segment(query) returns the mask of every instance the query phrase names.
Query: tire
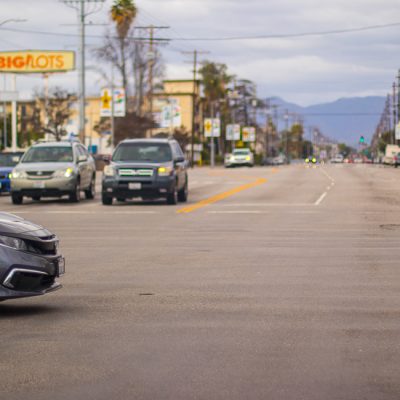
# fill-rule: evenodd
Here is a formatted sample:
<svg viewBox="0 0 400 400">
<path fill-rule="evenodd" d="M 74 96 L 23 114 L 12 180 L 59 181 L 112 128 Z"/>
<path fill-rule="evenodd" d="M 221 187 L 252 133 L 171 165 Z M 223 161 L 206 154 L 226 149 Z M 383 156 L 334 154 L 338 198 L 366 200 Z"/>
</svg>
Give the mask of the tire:
<svg viewBox="0 0 400 400">
<path fill-rule="evenodd" d="M 90 200 L 94 199 L 96 194 L 95 189 L 96 184 L 95 183 L 95 178 L 93 177 L 90 184 L 89 188 L 86 190 L 85 191 L 85 195 L 86 199 Z"/>
<path fill-rule="evenodd" d="M 178 201 L 181 202 L 187 202 L 188 198 L 188 180 L 186 177 L 186 181 L 184 187 L 181 191 L 178 192 Z"/>
<path fill-rule="evenodd" d="M 71 193 L 70 191 L 69 198 L 70 202 L 76 203 L 80 202 L 81 196 L 80 186 L 80 182 L 78 181 L 76 185 L 74 190 Z"/>
<path fill-rule="evenodd" d="M 108 196 L 104 194 L 102 194 L 102 204 L 108 206 L 112 205 L 113 201 L 113 198 Z"/>
<path fill-rule="evenodd" d="M 11 194 L 12 202 L 15 205 L 19 205 L 23 203 L 23 196 L 18 194 L 13 193 Z"/>
<path fill-rule="evenodd" d="M 34 196 L 31 198 L 35 201 L 40 201 L 41 200 L 41 196 Z"/>
<path fill-rule="evenodd" d="M 175 188 L 174 188 L 173 192 L 169 193 L 168 192 L 167 199 L 167 204 L 170 205 L 176 205 L 178 202 L 178 194 Z"/>
</svg>

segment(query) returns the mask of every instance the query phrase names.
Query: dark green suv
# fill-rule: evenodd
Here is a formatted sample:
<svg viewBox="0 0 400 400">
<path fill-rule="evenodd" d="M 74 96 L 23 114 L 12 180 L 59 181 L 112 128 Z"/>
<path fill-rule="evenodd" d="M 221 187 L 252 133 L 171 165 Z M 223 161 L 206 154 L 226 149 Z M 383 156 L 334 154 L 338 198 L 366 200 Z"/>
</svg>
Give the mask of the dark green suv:
<svg viewBox="0 0 400 400">
<path fill-rule="evenodd" d="M 188 197 L 188 182 L 187 163 L 179 143 L 172 139 L 129 139 L 120 143 L 114 151 L 111 162 L 104 169 L 102 185 L 102 201 L 104 205 L 111 205 L 114 199 L 121 201 L 139 197 L 146 200 L 165 198 L 168 204 L 176 205 L 178 201 L 186 202 Z"/>
</svg>

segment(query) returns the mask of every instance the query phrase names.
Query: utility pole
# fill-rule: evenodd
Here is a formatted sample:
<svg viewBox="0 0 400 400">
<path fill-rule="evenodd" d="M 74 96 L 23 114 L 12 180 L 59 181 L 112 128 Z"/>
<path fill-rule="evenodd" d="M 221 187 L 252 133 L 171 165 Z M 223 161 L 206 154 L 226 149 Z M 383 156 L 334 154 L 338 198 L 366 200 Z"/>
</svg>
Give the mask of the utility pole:
<svg viewBox="0 0 400 400">
<path fill-rule="evenodd" d="M 400 68 L 398 73 L 397 80 L 397 114 L 396 118 L 395 125 L 396 126 L 400 119 Z M 396 109 L 395 104 L 396 102 L 394 102 L 394 106 Z M 394 94 L 394 97 L 396 97 L 396 94 Z M 396 144 L 396 139 L 394 143 Z"/>
<path fill-rule="evenodd" d="M 196 132 L 196 122 L 197 88 L 197 78 L 198 56 L 201 54 L 209 54 L 209 52 L 196 50 L 189 52 L 182 52 L 182 54 L 189 55 L 193 55 L 193 81 L 192 104 L 192 121 L 191 144 L 191 167 L 194 168 L 194 143 Z"/>
<path fill-rule="evenodd" d="M 85 131 L 86 121 L 85 104 L 86 100 L 85 79 L 85 37 L 86 17 L 99 11 L 105 0 L 61 0 L 64 4 L 77 10 L 79 22 L 80 46 L 80 57 L 79 80 L 79 91 L 78 95 L 79 103 L 79 137 L 83 144 L 85 141 Z"/>
<path fill-rule="evenodd" d="M 396 144 L 396 134 L 397 120 L 397 116 L 396 97 L 396 84 L 397 83 L 393 82 L 392 102 L 393 120 L 393 129 L 394 134 L 393 137 L 393 143 Z"/>
<path fill-rule="evenodd" d="M 289 165 L 289 111 L 286 109 L 284 116 L 285 122 L 285 145 L 286 161 Z"/>
<path fill-rule="evenodd" d="M 148 26 L 139 26 L 135 29 L 141 29 L 148 30 L 149 34 L 149 44 L 148 61 L 149 65 L 148 84 L 149 85 L 148 92 L 148 114 L 152 121 L 153 118 L 153 91 L 154 69 L 154 65 L 155 55 L 154 48 L 155 42 L 161 40 L 154 38 L 154 34 L 155 30 L 165 29 L 169 29 L 169 26 L 158 26 L 150 25 Z M 152 136 L 152 129 L 150 129 L 150 136 Z M 160 39 L 165 40 L 166 39 Z"/>
</svg>

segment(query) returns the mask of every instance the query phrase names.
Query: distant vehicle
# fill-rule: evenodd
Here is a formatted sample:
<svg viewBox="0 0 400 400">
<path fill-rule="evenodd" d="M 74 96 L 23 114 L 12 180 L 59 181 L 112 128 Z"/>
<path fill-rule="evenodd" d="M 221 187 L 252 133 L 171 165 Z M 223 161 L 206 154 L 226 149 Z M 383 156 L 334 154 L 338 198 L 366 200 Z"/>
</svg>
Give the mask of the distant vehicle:
<svg viewBox="0 0 400 400">
<path fill-rule="evenodd" d="M 382 161 L 384 163 L 382 164 L 391 165 L 395 165 L 395 162 L 394 157 L 398 154 L 400 153 L 400 147 L 396 145 L 386 145 L 385 154 Z"/>
<path fill-rule="evenodd" d="M 283 165 L 287 163 L 287 159 L 285 155 L 281 154 L 280 155 L 274 158 L 273 159 L 273 165 L 278 166 Z"/>
<path fill-rule="evenodd" d="M 398 167 L 400 164 L 400 152 L 396 154 L 393 158 L 395 168 L 399 168 Z"/>
<path fill-rule="evenodd" d="M 343 163 L 344 161 L 344 156 L 340 154 L 337 155 L 333 158 L 331 159 L 331 163 Z"/>
<path fill-rule="evenodd" d="M 313 165 L 314 163 L 314 166 L 317 162 L 317 158 L 314 156 L 310 156 L 305 159 L 305 163 L 309 165 Z"/>
<path fill-rule="evenodd" d="M 230 167 L 243 166 L 253 167 L 254 165 L 254 156 L 250 149 L 246 148 L 242 148 L 238 149 L 235 149 L 232 154 L 226 154 L 225 159 L 225 166 L 226 168 Z"/>
<path fill-rule="evenodd" d="M 130 139 L 120 143 L 113 153 L 112 160 L 104 169 L 102 187 L 102 203 L 110 206 L 115 198 L 119 201 L 140 197 L 144 200 L 165 198 L 168 204 L 175 205 L 178 201 L 186 202 L 188 198 L 188 179 L 187 162 L 183 152 L 178 142 L 172 139 Z"/>
<path fill-rule="evenodd" d="M 361 157 L 355 157 L 353 161 L 354 161 L 354 163 L 358 164 L 362 164 L 363 162 L 363 158 Z"/>
<path fill-rule="evenodd" d="M 2 152 L 0 155 L 0 193 L 10 192 L 10 175 L 13 169 L 18 163 L 24 153 L 22 152 Z"/>
<path fill-rule="evenodd" d="M 47 142 L 34 145 L 27 150 L 20 162 L 13 170 L 11 174 L 11 194 L 13 204 L 22 204 L 24 197 L 30 197 L 34 200 L 38 201 L 43 197 L 61 197 L 65 195 L 69 196 L 70 202 L 79 202 L 81 198 L 81 191 L 84 191 L 86 198 L 92 200 L 95 196 L 95 182 L 96 174 L 95 163 L 92 157 L 84 146 L 78 142 Z"/>
<path fill-rule="evenodd" d="M 12 214 L 0 213 L 0 301 L 19 298 L 43 295 L 61 288 L 56 279 L 65 273 L 65 261 L 59 251 L 59 241 L 57 237 L 46 229 Z"/>
</svg>

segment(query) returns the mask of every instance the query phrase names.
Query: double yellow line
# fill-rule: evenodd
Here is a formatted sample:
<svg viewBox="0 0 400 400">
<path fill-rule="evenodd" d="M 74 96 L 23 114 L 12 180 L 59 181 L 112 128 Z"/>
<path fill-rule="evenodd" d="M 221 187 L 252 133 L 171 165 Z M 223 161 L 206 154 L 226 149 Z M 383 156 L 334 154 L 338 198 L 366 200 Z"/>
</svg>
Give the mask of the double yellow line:
<svg viewBox="0 0 400 400">
<path fill-rule="evenodd" d="M 187 214 L 207 206 L 225 199 L 238 193 L 255 187 L 266 183 L 268 179 L 260 178 L 253 182 L 239 186 L 228 191 L 221 193 L 200 201 L 190 206 L 182 208 L 177 211 L 178 214 Z"/>
</svg>

